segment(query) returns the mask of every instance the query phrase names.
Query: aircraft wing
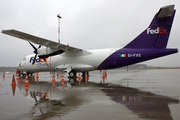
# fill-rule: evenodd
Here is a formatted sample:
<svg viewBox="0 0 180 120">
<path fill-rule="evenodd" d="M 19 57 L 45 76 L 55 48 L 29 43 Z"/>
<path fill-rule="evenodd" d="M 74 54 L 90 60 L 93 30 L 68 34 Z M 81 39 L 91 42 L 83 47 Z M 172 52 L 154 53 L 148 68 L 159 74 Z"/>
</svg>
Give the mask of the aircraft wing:
<svg viewBox="0 0 180 120">
<path fill-rule="evenodd" d="M 15 30 L 11 29 L 13 30 L 2 30 L 2 33 L 15 37 L 22 39 L 26 41 L 27 41 L 38 44 L 44 46 L 54 49 L 60 50 L 60 49 L 66 52 L 71 53 L 80 53 L 82 54 L 83 52 L 83 55 L 91 54 L 91 53 L 85 50 L 69 46 L 70 45 L 66 45 L 55 42 L 42 38 L 38 37 L 25 33 Z"/>
</svg>

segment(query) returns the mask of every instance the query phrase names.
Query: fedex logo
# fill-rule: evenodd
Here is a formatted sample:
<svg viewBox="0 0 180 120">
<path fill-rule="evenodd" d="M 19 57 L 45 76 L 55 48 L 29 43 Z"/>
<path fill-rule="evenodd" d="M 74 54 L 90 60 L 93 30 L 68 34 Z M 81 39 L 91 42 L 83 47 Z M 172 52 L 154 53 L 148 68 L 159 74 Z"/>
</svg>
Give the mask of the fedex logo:
<svg viewBox="0 0 180 120">
<path fill-rule="evenodd" d="M 167 33 L 167 29 L 162 29 L 162 27 L 157 27 L 157 29 L 155 29 L 147 28 L 147 34 L 156 34 L 163 33 Z"/>
<path fill-rule="evenodd" d="M 43 60 L 43 59 L 37 58 L 35 62 L 39 63 L 40 62 L 47 62 L 47 59 L 46 57 L 45 59 L 46 61 Z M 29 62 L 31 62 L 29 63 L 33 62 L 34 58 L 35 57 L 31 57 Z"/>
</svg>

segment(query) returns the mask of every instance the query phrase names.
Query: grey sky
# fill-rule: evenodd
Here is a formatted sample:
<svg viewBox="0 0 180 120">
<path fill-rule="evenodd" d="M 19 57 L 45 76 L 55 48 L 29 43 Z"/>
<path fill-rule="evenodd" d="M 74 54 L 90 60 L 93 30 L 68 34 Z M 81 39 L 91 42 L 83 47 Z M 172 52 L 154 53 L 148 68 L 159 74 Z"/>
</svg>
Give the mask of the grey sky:
<svg viewBox="0 0 180 120">
<path fill-rule="evenodd" d="M 117 47 L 129 42 L 142 32 L 143 30 L 147 28 L 155 14 L 159 9 L 161 7 L 166 5 L 175 4 L 176 14 L 170 36 L 168 44 L 168 48 L 180 48 L 180 36 L 179 32 L 180 24 L 180 0 L 152 0 L 148 1 L 144 0 L 28 0 L 0 0 L 0 29 L 3 30 L 10 29 L 14 29 L 44 38 L 54 41 L 58 41 L 58 36 L 57 32 L 58 22 L 56 16 L 59 12 L 62 17 L 61 22 L 61 42 L 64 44 L 69 44 L 72 46 L 85 49 L 93 49 L 102 48 Z M 28 42 L 9 36 L 0 33 L 0 47 L 1 53 L 0 66 L 16 66 L 20 60 L 21 60 L 27 55 L 33 53 L 33 49 Z M 145 62 L 149 65 L 168 66 L 180 66 L 180 53 L 179 53 L 165 57 Z"/>
</svg>

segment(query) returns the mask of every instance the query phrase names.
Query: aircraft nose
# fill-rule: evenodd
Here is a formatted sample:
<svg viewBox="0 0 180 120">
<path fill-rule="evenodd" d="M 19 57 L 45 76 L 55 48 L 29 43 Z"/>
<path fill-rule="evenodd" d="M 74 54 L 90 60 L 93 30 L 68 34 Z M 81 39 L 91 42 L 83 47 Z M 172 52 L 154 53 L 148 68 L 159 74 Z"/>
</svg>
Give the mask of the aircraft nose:
<svg viewBox="0 0 180 120">
<path fill-rule="evenodd" d="M 21 62 L 19 62 L 17 66 L 18 69 L 21 68 Z"/>
</svg>

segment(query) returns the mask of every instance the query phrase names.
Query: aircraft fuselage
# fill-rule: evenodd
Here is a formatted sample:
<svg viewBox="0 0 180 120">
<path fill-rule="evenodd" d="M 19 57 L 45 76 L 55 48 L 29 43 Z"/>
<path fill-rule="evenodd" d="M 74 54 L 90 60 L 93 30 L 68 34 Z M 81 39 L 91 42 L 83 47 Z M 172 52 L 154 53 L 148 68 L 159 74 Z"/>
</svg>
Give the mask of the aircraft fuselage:
<svg viewBox="0 0 180 120">
<path fill-rule="evenodd" d="M 61 71 L 65 71 L 70 72 L 72 69 L 76 71 L 80 71 L 82 72 L 95 70 L 99 70 L 112 69 L 129 65 L 148 60 L 164 56 L 178 52 L 178 49 L 153 49 L 155 48 L 143 49 L 123 48 L 110 48 L 108 49 L 107 49 L 87 50 L 92 54 L 86 55 L 79 55 L 75 56 L 67 53 L 63 53 L 63 54 L 50 57 L 48 57 L 45 62 L 43 59 L 37 58 L 35 63 L 32 67 L 32 62 L 34 58 L 34 55 L 28 55 L 24 60 L 19 63 L 18 68 L 23 71 L 33 72 L 40 71 L 57 71 L 55 70 Z"/>
<path fill-rule="evenodd" d="M 23 71 L 33 72 L 40 71 L 57 71 L 55 70 L 64 71 L 62 70 L 69 72 L 67 68 L 76 70 L 77 71 L 87 71 L 96 70 L 101 63 L 110 55 L 114 52 L 120 48 L 111 48 L 107 49 L 103 49 L 91 50 L 87 50 L 92 53 L 88 55 L 79 55 L 75 56 L 67 53 L 63 53 L 63 54 L 50 57 L 47 58 L 45 62 L 43 59 L 37 58 L 35 63 L 32 67 L 32 62 L 34 58 L 34 54 L 26 56 L 18 65 L 18 69 L 22 70 Z"/>
</svg>

